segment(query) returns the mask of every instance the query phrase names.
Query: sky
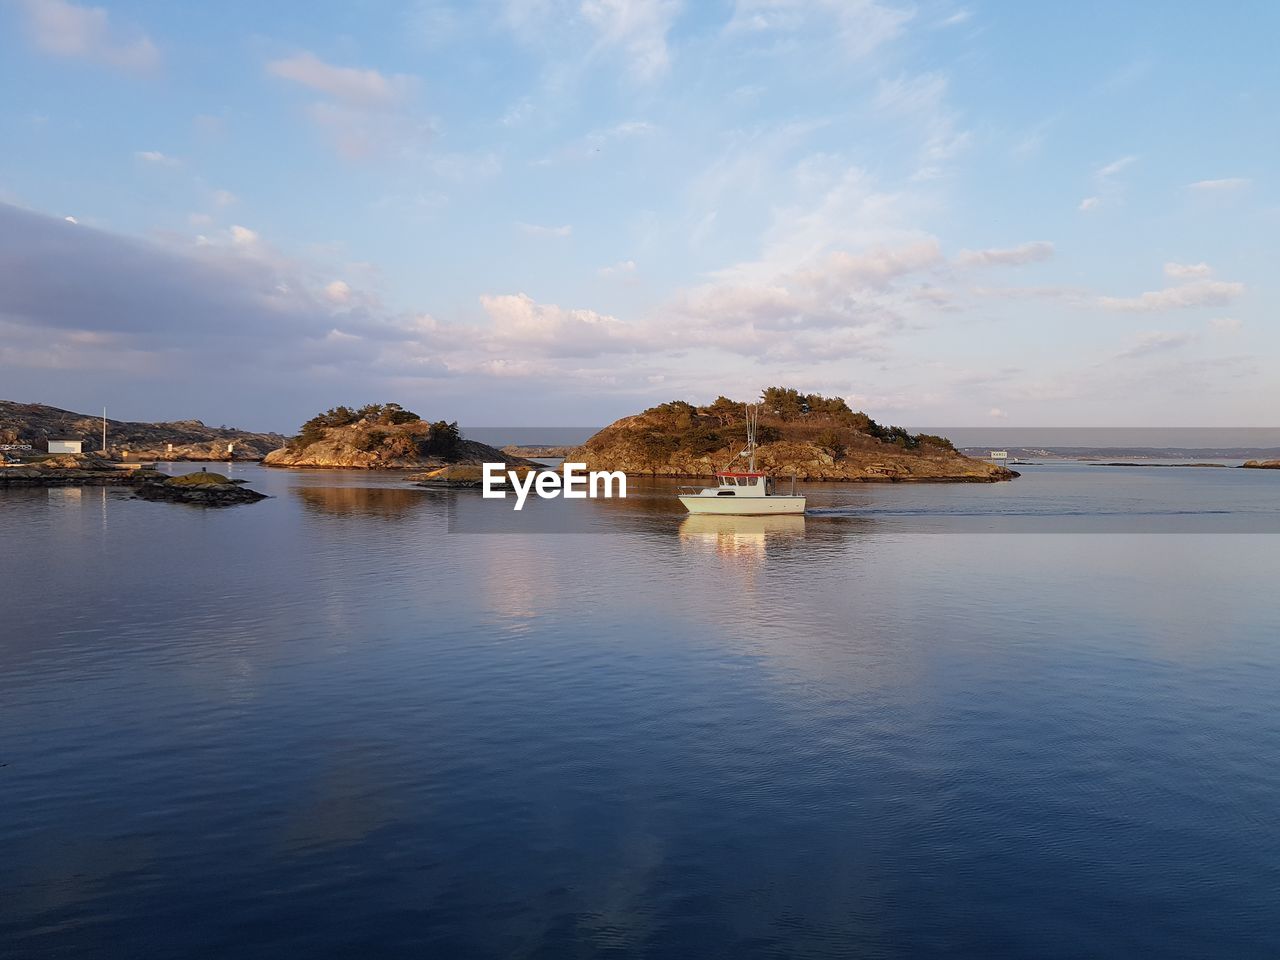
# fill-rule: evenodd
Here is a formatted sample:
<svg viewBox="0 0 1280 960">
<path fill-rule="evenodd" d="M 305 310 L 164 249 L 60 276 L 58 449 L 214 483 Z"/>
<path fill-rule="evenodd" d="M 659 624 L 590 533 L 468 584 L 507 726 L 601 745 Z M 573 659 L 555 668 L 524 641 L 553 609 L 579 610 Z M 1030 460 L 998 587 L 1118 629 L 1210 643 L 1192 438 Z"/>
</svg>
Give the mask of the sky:
<svg viewBox="0 0 1280 960">
<path fill-rule="evenodd" d="M 0 397 L 141 420 L 182 419 L 290 432 L 313 413 L 336 404 L 394 400 L 424 415 L 479 426 L 596 425 L 670 399 L 749 398 L 770 384 L 837 396 L 885 423 L 963 426 L 1275 426 L 1280 394 L 1275 237 L 1279 229 L 1280 5 L 1270 2 L 1066 3 L 834 0 L 511 0 L 89 5 L 59 0 L 0 0 Z"/>
</svg>

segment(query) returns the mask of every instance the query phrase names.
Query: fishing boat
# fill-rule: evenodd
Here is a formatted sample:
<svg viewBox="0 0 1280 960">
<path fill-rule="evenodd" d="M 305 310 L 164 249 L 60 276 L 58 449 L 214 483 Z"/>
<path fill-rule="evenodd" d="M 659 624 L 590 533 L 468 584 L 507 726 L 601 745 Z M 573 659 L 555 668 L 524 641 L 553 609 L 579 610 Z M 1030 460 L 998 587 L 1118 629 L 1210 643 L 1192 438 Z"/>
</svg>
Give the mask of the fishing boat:
<svg viewBox="0 0 1280 960">
<path fill-rule="evenodd" d="M 804 514 L 806 497 L 795 494 L 795 481 L 793 476 L 790 495 L 775 492 L 773 479 L 756 469 L 755 460 L 758 407 L 747 407 L 747 447 L 737 455 L 748 459 L 748 468 L 744 471 L 726 470 L 715 473 L 716 485 L 702 488 L 682 487 L 678 499 L 691 514 L 750 515 L 771 515 Z"/>
</svg>

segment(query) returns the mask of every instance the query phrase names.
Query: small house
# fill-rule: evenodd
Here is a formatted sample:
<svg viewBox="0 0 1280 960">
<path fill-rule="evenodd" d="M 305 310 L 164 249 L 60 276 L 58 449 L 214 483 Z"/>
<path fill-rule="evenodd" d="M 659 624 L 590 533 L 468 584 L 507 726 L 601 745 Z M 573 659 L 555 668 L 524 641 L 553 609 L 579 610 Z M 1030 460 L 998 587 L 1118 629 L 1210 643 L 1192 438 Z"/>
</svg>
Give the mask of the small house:
<svg viewBox="0 0 1280 960">
<path fill-rule="evenodd" d="M 81 454 L 83 441 L 79 439 L 63 438 L 49 438 L 47 442 L 48 454 Z"/>
</svg>

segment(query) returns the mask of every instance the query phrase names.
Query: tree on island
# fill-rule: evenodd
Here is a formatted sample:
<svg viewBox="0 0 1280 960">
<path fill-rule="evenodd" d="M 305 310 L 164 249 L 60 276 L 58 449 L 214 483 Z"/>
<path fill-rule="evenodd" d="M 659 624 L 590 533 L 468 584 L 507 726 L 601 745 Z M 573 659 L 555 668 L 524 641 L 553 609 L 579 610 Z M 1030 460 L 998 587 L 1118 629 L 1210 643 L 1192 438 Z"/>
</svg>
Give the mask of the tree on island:
<svg viewBox="0 0 1280 960">
<path fill-rule="evenodd" d="M 393 402 L 380 404 L 372 403 L 356 408 L 339 405 L 313 417 L 303 424 L 297 436 L 290 441 L 290 446 L 296 449 L 307 446 L 323 438 L 327 429 L 348 426 L 364 421 L 371 425 L 391 426 L 419 421 L 419 415 Z"/>
<path fill-rule="evenodd" d="M 766 444 L 782 439 L 785 431 L 792 439 L 807 439 L 839 456 L 853 444 L 855 434 L 868 435 L 882 442 L 913 450 L 928 446 L 950 450 L 955 448 L 946 438 L 928 434 L 913 434 L 904 427 L 882 425 L 863 412 L 851 410 L 844 398 L 802 393 L 794 388 L 772 386 L 764 389 L 758 401 L 762 415 L 756 434 L 757 443 Z M 674 400 L 645 411 L 650 419 L 662 425 L 660 432 L 674 437 L 675 449 L 698 456 L 740 443 L 745 434 L 745 404 L 720 395 L 710 404 L 699 407 L 682 400 Z M 640 439 L 646 459 L 654 463 L 663 462 L 671 452 L 664 449 L 665 443 L 653 436 Z"/>
</svg>

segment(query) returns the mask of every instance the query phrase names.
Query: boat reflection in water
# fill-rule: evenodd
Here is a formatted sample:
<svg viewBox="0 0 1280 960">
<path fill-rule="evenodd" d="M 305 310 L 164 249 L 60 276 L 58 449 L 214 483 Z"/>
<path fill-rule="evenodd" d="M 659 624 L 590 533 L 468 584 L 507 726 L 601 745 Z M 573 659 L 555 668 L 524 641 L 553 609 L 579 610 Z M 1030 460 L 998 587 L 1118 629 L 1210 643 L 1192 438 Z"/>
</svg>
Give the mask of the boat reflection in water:
<svg viewBox="0 0 1280 960">
<path fill-rule="evenodd" d="M 680 523 L 679 534 L 682 543 L 710 547 L 720 556 L 735 560 L 758 561 L 765 559 L 770 545 L 777 545 L 783 541 L 800 539 L 805 536 L 805 517 L 801 515 L 768 515 L 762 516 L 740 515 L 690 514 Z"/>
</svg>

